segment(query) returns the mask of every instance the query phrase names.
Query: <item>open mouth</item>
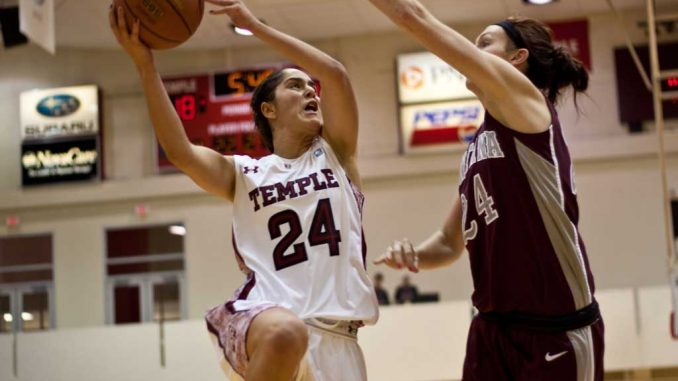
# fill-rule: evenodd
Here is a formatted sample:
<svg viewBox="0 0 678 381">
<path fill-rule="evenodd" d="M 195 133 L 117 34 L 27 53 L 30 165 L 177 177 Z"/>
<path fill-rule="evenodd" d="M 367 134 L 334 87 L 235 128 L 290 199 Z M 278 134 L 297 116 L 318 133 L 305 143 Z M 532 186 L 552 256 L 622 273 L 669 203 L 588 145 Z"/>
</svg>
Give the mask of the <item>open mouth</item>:
<svg viewBox="0 0 678 381">
<path fill-rule="evenodd" d="M 317 112 L 319 108 L 318 102 L 314 101 L 309 101 L 311 102 L 307 103 L 304 109 L 305 112 Z"/>
</svg>

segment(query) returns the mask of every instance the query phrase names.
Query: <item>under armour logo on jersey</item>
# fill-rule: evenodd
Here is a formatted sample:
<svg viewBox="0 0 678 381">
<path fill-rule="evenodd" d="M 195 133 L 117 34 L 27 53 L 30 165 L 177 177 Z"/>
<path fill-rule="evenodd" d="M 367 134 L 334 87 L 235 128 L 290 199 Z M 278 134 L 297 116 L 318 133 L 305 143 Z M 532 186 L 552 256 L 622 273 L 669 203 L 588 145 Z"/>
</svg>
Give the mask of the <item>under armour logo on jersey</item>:
<svg viewBox="0 0 678 381">
<path fill-rule="evenodd" d="M 254 173 L 258 173 L 258 166 L 255 166 L 252 168 L 245 166 L 243 172 L 245 174 L 247 174 L 251 172 Z"/>
<path fill-rule="evenodd" d="M 314 152 L 314 156 L 317 157 L 321 156 L 323 154 L 323 150 L 319 148 L 320 149 L 315 150 Z"/>
<path fill-rule="evenodd" d="M 289 169 L 291 169 L 292 165 L 287 163 L 285 163 L 284 166 L 284 168 Z"/>
</svg>

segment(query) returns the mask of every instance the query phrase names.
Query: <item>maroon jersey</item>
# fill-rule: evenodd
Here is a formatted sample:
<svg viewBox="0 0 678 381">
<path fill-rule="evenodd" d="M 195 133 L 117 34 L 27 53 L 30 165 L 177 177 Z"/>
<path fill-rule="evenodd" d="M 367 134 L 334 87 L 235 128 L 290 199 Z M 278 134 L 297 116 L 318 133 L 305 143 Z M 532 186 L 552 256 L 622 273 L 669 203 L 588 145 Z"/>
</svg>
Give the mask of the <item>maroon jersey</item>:
<svg viewBox="0 0 678 381">
<path fill-rule="evenodd" d="M 546 132 L 535 134 L 526 134 L 509 129 L 487 113 L 485 119 L 463 157 L 460 172 L 460 195 L 463 213 L 462 226 L 465 244 L 469 252 L 474 285 L 473 304 L 482 312 L 518 312 L 542 315 L 563 315 L 582 308 L 592 303 L 594 287 L 585 248 L 577 228 L 579 215 L 571 160 L 555 108 L 547 101 L 553 123 Z"/>
</svg>

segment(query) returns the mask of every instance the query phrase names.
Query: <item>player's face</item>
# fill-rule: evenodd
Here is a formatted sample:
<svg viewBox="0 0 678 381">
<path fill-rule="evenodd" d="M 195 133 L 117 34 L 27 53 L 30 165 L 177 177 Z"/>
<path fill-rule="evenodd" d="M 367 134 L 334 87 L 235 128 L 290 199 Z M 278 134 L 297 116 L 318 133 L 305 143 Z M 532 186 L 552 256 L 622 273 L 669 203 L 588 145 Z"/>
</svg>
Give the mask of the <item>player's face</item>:
<svg viewBox="0 0 678 381">
<path fill-rule="evenodd" d="M 499 25 L 489 25 L 476 39 L 475 44 L 477 48 L 483 51 L 499 57 L 510 62 L 510 53 L 508 50 L 510 43 L 509 37 Z M 471 81 L 467 79 L 466 87 L 475 92 L 474 85 Z"/>
<path fill-rule="evenodd" d="M 299 126 L 300 128 L 312 130 L 318 134 L 323 122 L 322 114 L 320 108 L 320 100 L 317 93 L 315 84 L 312 80 L 305 72 L 295 69 L 286 69 L 282 81 L 275 90 L 275 103 L 279 125 L 284 126 Z"/>
<path fill-rule="evenodd" d="M 475 42 L 478 49 L 482 50 L 488 53 L 495 55 L 508 61 L 509 59 L 509 52 L 507 51 L 509 46 L 509 37 L 501 27 L 497 25 L 490 25 L 478 36 Z"/>
</svg>

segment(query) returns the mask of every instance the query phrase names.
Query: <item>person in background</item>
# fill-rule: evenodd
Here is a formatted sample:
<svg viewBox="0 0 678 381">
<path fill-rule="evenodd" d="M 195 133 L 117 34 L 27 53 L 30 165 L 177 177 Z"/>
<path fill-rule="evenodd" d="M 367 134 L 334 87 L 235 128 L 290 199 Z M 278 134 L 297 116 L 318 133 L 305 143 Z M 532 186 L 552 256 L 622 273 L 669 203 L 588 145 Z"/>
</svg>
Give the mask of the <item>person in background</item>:
<svg viewBox="0 0 678 381">
<path fill-rule="evenodd" d="M 375 291 L 379 305 L 389 305 L 390 303 L 388 293 L 383 287 L 383 280 L 384 278 L 382 273 L 378 272 L 374 275 L 373 282 Z"/>
<path fill-rule="evenodd" d="M 411 284 L 409 275 L 404 275 L 402 279 L 402 283 L 397 287 L 395 294 L 395 300 L 397 304 L 412 303 L 416 302 L 418 295 L 418 291 L 417 287 Z"/>
</svg>

